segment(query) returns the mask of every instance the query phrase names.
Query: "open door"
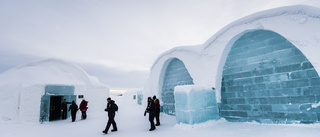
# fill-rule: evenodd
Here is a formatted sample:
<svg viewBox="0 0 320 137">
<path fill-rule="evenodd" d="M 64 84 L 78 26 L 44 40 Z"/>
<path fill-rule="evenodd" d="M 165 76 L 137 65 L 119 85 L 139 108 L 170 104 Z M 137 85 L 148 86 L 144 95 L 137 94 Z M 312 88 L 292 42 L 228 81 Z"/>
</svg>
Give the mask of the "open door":
<svg viewBox="0 0 320 137">
<path fill-rule="evenodd" d="M 60 119 L 61 115 L 61 108 L 62 96 L 51 96 L 50 99 L 50 110 L 49 121 L 56 120 Z"/>
<path fill-rule="evenodd" d="M 46 85 L 44 94 L 41 98 L 40 112 L 40 116 L 39 120 L 41 123 L 47 121 L 59 120 L 62 116 L 61 111 L 61 106 L 63 99 L 66 99 L 67 102 L 72 102 L 73 100 L 76 101 L 77 97 L 78 96 L 74 95 L 74 86 L 56 85 Z M 71 116 L 69 112 L 67 117 Z M 69 109 L 69 105 L 70 105 L 69 103 L 68 107 Z"/>
</svg>

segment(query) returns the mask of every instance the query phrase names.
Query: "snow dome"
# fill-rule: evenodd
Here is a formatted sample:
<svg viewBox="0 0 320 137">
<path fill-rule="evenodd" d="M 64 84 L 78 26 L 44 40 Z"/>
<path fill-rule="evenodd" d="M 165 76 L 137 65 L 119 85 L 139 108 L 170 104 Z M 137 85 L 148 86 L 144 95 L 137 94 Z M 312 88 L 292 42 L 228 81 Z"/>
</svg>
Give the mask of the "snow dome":
<svg viewBox="0 0 320 137">
<path fill-rule="evenodd" d="M 320 79 L 318 74 L 320 71 L 320 57 L 318 53 L 320 49 L 320 9 L 313 7 L 301 5 L 296 6 L 282 7 L 256 13 L 240 19 L 226 26 L 214 35 L 202 45 L 192 46 L 177 47 L 162 54 L 157 58 L 151 68 L 151 72 L 144 91 L 145 97 L 157 95 L 162 102 L 164 113 L 174 115 L 176 115 L 178 123 L 199 123 L 211 119 L 215 119 L 219 116 L 231 121 L 239 122 L 244 121 L 255 121 L 263 123 L 312 123 L 320 121 Z M 218 105 L 219 112 L 209 113 L 206 111 L 196 111 L 199 113 L 194 113 L 196 106 L 202 110 L 216 109 L 210 100 L 214 100 Z M 180 62 L 175 65 L 168 64 L 173 61 Z M 199 94 L 189 94 L 194 90 Z M 183 102 L 193 102 L 194 103 L 186 103 L 182 106 Z M 179 112 L 176 110 L 184 110 L 184 112 Z M 199 100 L 197 97 L 204 98 Z M 169 86 L 170 90 L 166 90 Z M 215 115 L 212 117 L 207 115 Z M 182 92 L 185 92 L 182 97 Z M 214 92 L 216 96 L 212 95 Z"/>
<path fill-rule="evenodd" d="M 49 59 L 46 60 L 38 61 L 25 64 L 19 66 L 11 69 L 5 72 L 0 75 L 0 99 L 2 104 L 6 104 L 0 113 L 1 121 L 8 121 L 29 122 L 48 121 L 60 119 L 61 114 L 61 104 L 64 98 L 68 102 L 75 101 L 79 104 L 84 97 L 88 102 L 89 107 L 88 113 L 101 110 L 105 104 L 105 100 L 108 96 L 109 92 L 109 87 L 99 82 L 97 78 L 90 76 L 81 68 L 73 64 L 61 60 Z"/>
</svg>

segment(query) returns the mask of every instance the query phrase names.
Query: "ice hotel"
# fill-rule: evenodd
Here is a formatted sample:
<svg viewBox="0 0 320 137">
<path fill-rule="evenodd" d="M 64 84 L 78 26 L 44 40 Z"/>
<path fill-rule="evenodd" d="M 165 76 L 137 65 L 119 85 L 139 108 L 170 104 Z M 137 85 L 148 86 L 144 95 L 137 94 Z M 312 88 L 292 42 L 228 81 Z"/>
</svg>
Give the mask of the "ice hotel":
<svg viewBox="0 0 320 137">
<path fill-rule="evenodd" d="M 177 47 L 163 53 L 155 60 L 153 65 L 143 93 L 144 97 L 149 96 L 157 95 L 161 102 L 162 106 L 162 111 L 167 114 L 176 116 L 177 122 L 191 124 L 199 123 L 210 120 L 223 118 L 229 121 L 238 122 L 247 122 L 254 121 L 262 123 L 318 123 L 320 120 L 320 80 L 319 76 L 320 68 L 320 9 L 313 7 L 301 5 L 295 6 L 283 7 L 255 13 L 240 19 L 224 27 L 203 44 L 196 46 L 191 46 Z"/>
</svg>

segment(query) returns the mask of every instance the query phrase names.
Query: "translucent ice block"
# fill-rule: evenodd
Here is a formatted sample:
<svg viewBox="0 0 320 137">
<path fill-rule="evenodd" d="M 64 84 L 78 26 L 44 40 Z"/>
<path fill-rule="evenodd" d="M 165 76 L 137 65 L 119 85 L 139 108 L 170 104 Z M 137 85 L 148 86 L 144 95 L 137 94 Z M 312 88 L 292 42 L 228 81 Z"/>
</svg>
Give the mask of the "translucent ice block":
<svg viewBox="0 0 320 137">
<path fill-rule="evenodd" d="M 185 85 L 183 86 L 176 86 L 174 92 L 176 117 L 177 123 L 193 124 L 200 123 L 210 120 L 219 119 L 219 114 L 215 93 L 215 91 L 211 88 L 204 87 L 191 85 Z"/>
</svg>

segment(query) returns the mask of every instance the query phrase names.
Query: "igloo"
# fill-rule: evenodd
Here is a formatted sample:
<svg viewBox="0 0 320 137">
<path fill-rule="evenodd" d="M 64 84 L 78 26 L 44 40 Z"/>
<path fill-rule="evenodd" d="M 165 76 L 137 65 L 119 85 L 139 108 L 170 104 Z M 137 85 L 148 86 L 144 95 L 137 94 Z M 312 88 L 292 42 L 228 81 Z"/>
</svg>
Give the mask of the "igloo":
<svg viewBox="0 0 320 137">
<path fill-rule="evenodd" d="M 99 111 L 105 107 L 105 101 L 109 94 L 109 88 L 107 85 L 100 83 L 98 79 L 92 76 L 90 76 L 81 68 L 75 65 L 62 60 L 52 59 L 45 60 L 27 63 L 11 69 L 5 72 L 0 75 L 0 90 L 1 88 L 0 96 L 1 104 L 5 104 L 1 110 L 0 116 L 2 121 L 33 122 L 39 122 L 57 120 L 61 118 L 61 104 L 64 98 L 68 102 L 75 101 L 78 105 L 82 99 L 89 101 L 88 105 L 89 105 L 88 113 L 94 114 L 94 112 Z"/>
<path fill-rule="evenodd" d="M 203 44 L 195 46 L 187 46 L 177 47 L 165 52 L 158 57 L 151 68 L 150 76 L 145 87 L 144 94 L 146 96 L 158 95 L 164 105 L 166 101 L 171 98 L 166 96 L 165 90 L 166 76 L 163 72 L 166 70 L 168 62 L 175 58 L 182 62 L 192 81 L 192 83 L 184 85 L 173 84 L 182 82 L 186 75 L 179 75 L 180 71 L 173 72 L 170 77 L 174 82 L 166 82 L 172 84 L 174 97 L 180 101 L 175 100 L 172 106 L 166 105 L 169 109 L 174 109 L 176 113 L 182 110 L 185 112 L 191 112 L 196 111 L 193 106 L 198 106 L 203 110 L 215 112 L 216 107 L 208 107 L 211 106 L 218 106 L 219 113 L 193 113 L 180 115 L 176 114 L 176 118 L 178 123 L 182 121 L 189 124 L 200 123 L 208 120 L 217 119 L 217 115 L 230 121 L 239 122 L 256 121 L 262 123 L 316 123 L 320 121 L 320 79 L 319 75 L 320 69 L 320 57 L 317 52 L 320 51 L 320 13 L 320 9 L 314 7 L 302 5 L 282 7 L 259 12 L 253 14 L 242 18 L 227 25 L 215 34 Z M 184 105 L 197 99 L 198 103 L 189 103 L 188 108 Z M 205 100 L 199 99 L 197 97 L 203 97 L 207 95 Z M 217 105 L 213 103 L 210 104 L 208 100 L 215 101 Z M 199 104 L 208 104 L 207 107 Z M 192 88 L 189 87 L 195 87 L 191 95 Z M 209 95 L 213 92 L 216 95 Z M 207 92 L 211 89 L 214 91 Z"/>
</svg>

